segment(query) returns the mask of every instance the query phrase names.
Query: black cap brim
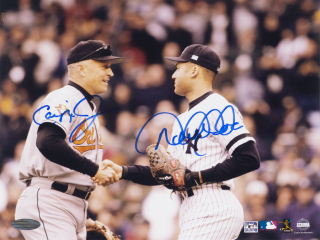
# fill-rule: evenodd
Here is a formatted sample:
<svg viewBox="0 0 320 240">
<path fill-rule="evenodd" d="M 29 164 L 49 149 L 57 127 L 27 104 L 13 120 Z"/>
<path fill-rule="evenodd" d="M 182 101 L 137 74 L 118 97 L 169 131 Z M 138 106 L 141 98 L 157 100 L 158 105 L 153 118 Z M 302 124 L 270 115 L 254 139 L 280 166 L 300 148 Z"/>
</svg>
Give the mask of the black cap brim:
<svg viewBox="0 0 320 240">
<path fill-rule="evenodd" d="M 113 56 L 103 56 L 105 57 L 91 58 L 94 60 L 101 61 L 105 61 L 110 60 L 112 64 L 116 64 L 124 62 L 125 59 L 121 57 Z"/>
<path fill-rule="evenodd" d="M 178 62 L 189 62 L 189 61 L 180 57 L 164 57 L 167 59 L 171 61 Z"/>
</svg>

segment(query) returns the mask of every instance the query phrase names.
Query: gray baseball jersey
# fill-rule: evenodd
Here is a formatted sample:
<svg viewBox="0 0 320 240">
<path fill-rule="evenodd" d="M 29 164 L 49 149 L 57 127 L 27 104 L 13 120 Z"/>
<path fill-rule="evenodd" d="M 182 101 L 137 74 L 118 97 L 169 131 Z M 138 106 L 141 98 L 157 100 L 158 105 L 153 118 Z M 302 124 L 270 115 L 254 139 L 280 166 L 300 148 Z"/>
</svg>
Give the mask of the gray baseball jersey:
<svg viewBox="0 0 320 240">
<path fill-rule="evenodd" d="M 55 124 L 63 129 L 66 134 L 65 140 L 72 149 L 87 158 L 98 164 L 101 162 L 103 153 L 103 146 L 97 117 L 92 118 L 96 113 L 91 108 L 88 102 L 84 97 L 82 93 L 74 87 L 68 85 L 47 95 L 34 115 L 34 120 L 32 123 L 23 152 L 20 165 L 20 180 L 25 181 L 30 178 L 35 177 L 47 177 L 52 180 L 55 181 L 80 185 L 90 186 L 94 184 L 90 176 L 78 172 L 52 162 L 44 157 L 36 147 L 37 132 L 40 124 L 50 122 Z M 66 112 L 61 118 L 61 114 L 68 110 L 71 112 Z"/>
<path fill-rule="evenodd" d="M 45 158 L 36 146 L 37 133 L 40 124 L 48 122 L 53 123 L 60 127 L 66 134 L 65 140 L 72 149 L 95 163 L 100 163 L 102 159 L 102 140 L 95 111 L 91 109 L 89 103 L 81 92 L 73 86 L 68 85 L 49 94 L 48 94 L 34 114 L 33 121 L 27 138 L 20 165 L 20 180 L 25 182 L 29 179 L 32 179 L 30 186 L 25 189 L 22 194 L 17 203 L 15 218 L 16 220 L 26 218 L 35 220 L 40 223 L 40 227 L 32 230 L 20 230 L 26 240 L 41 239 L 69 239 L 86 240 L 86 229 L 85 225 L 88 202 L 81 198 L 70 195 L 74 192 L 76 188 L 82 191 L 87 191 L 95 185 L 90 176 L 70 169 L 55 163 Z M 51 189 L 53 181 L 68 184 L 68 188 L 65 193 Z"/>
</svg>

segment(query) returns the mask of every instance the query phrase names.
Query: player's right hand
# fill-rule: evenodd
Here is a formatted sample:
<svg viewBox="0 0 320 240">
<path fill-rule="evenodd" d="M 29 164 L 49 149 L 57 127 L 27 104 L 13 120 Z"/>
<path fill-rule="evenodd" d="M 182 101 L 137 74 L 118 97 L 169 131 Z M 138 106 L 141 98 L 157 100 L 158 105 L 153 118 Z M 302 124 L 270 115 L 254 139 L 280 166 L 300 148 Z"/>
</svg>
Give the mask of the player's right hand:
<svg viewBox="0 0 320 240">
<path fill-rule="evenodd" d="M 119 178 L 115 171 L 110 167 L 109 168 L 109 164 L 106 164 L 102 162 L 99 165 L 99 167 L 98 171 L 94 177 L 91 179 L 100 186 L 107 186 L 114 183 L 119 181 Z"/>
<path fill-rule="evenodd" d="M 105 168 L 110 167 L 115 171 L 118 176 L 119 179 L 121 179 L 123 170 L 122 166 L 120 166 L 111 161 L 112 160 L 105 159 L 102 163 L 103 166 L 105 166 Z"/>
</svg>

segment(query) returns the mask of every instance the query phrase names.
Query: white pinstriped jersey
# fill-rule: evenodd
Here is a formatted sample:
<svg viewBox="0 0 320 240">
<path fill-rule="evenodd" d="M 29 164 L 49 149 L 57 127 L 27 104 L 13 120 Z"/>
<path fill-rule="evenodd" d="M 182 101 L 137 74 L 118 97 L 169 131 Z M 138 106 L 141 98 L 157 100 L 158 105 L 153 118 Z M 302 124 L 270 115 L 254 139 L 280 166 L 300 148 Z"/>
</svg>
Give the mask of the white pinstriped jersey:
<svg viewBox="0 0 320 240">
<path fill-rule="evenodd" d="M 92 186 L 94 184 L 90 176 L 57 164 L 45 158 L 36 146 L 37 132 L 41 123 L 49 122 L 57 124 L 66 134 L 65 140 L 73 150 L 98 164 L 102 161 L 103 150 L 102 149 L 103 145 L 99 127 L 99 122 L 97 118 L 88 119 L 92 116 L 96 115 L 95 109 L 92 110 L 88 102 L 80 91 L 72 86 L 68 85 L 58 90 L 54 91 L 47 95 L 40 105 L 37 112 L 34 115 L 34 120 L 31 125 L 21 159 L 19 171 L 19 179 L 24 182 L 33 177 L 47 177 L 51 180 L 61 182 L 79 185 Z M 67 110 L 71 113 L 66 113 L 60 118 L 61 114 Z M 86 119 L 87 121 L 81 124 Z"/>
<path fill-rule="evenodd" d="M 199 171 L 208 169 L 226 160 L 238 146 L 250 140 L 254 141 L 243 124 L 242 117 L 237 108 L 229 103 L 227 100 L 218 94 L 211 92 L 204 95 L 190 104 L 190 108 L 178 117 L 179 121 L 175 121 L 173 128 L 171 143 L 178 143 L 179 135 L 184 132 L 194 139 L 190 141 L 184 139 L 185 144 L 169 145 L 168 151 L 191 171 Z M 244 218 L 242 206 L 232 192 L 228 190 L 224 190 L 219 186 L 228 185 L 232 190 L 234 187 L 233 180 L 231 179 L 222 183 L 206 183 L 200 186 L 193 187 L 193 196 L 186 196 L 180 208 L 179 215 L 179 223 L 180 229 L 179 240 L 228 240 L 237 238 L 242 228 Z"/>
<path fill-rule="evenodd" d="M 228 102 L 224 97 L 216 93 L 212 93 L 200 102 L 190 109 L 189 109 L 178 117 L 182 127 L 185 131 L 185 135 L 189 134 L 192 137 L 196 135 L 193 135 L 202 129 L 206 129 L 196 139 L 192 140 L 187 144 L 185 139 L 184 144 L 172 145 L 168 145 L 168 151 L 191 171 L 198 171 L 207 169 L 227 159 L 238 146 L 250 140 L 255 141 L 249 134 L 242 121 L 242 116 L 236 107 Z M 174 142 L 176 143 L 180 133 L 182 131 L 179 122 L 176 120 L 173 127 L 172 137 L 177 136 Z M 221 130 L 222 124 L 232 124 L 236 122 L 239 123 L 233 127 L 238 130 L 231 131 L 231 127 L 229 125 L 228 129 L 221 134 L 217 132 Z M 230 180 L 222 183 L 233 188 L 233 181 Z M 239 135 L 244 136 L 235 142 L 231 141 L 234 139 Z M 206 113 L 209 113 L 208 117 L 204 118 Z M 206 137 L 208 131 L 212 132 Z M 171 143 L 174 141 L 171 138 Z"/>
</svg>

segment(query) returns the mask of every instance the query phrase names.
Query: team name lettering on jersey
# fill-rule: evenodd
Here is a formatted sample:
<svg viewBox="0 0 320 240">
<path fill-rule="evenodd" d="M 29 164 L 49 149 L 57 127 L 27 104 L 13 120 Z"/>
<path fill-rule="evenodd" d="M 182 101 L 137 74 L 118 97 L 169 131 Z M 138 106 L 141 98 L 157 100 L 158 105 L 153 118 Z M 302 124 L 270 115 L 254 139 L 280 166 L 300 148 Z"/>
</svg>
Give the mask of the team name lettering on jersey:
<svg viewBox="0 0 320 240">
<path fill-rule="evenodd" d="M 94 150 L 98 146 L 94 143 L 96 143 L 96 138 L 93 138 L 97 136 L 97 135 L 94 127 L 89 128 L 86 119 L 76 130 L 73 136 L 72 137 L 72 142 L 78 146 L 73 146 L 74 148 L 78 150 L 81 154 L 89 150 Z M 99 149 L 103 149 L 102 140 L 100 130 L 98 130 L 99 148 Z M 80 146 L 85 143 L 89 145 Z M 83 134 L 83 137 L 79 139 L 77 138 L 82 136 Z M 82 132 L 79 131 L 81 130 Z"/>
</svg>

